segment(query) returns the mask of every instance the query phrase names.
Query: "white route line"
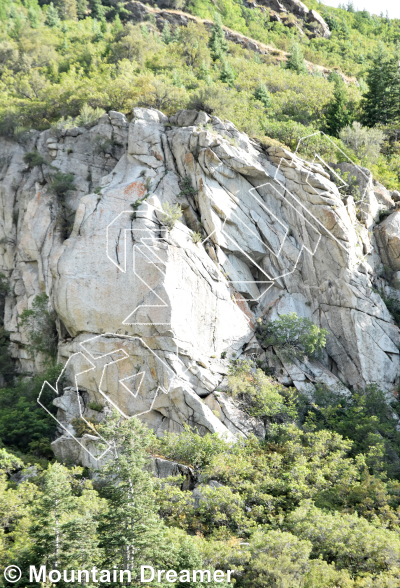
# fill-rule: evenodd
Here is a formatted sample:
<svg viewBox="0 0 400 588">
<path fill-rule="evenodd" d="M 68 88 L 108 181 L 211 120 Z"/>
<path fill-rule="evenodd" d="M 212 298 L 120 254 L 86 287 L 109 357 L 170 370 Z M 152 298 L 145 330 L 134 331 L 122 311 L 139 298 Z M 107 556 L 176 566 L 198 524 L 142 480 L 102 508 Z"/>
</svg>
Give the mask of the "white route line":
<svg viewBox="0 0 400 588">
<path fill-rule="evenodd" d="M 143 415 L 152 410 L 154 403 L 160 392 L 167 394 L 169 390 L 166 390 L 162 385 L 158 385 L 148 410 L 132 415 L 128 415 L 119 408 L 101 388 L 106 369 L 110 366 L 130 357 L 128 353 L 122 348 L 117 348 L 105 353 L 97 352 L 92 352 L 84 345 L 102 337 L 111 338 L 120 338 L 139 341 L 171 374 L 175 378 L 181 379 L 179 375 L 165 362 L 145 343 L 141 337 L 132 336 L 115 333 L 104 333 L 90 338 L 79 344 L 85 352 L 76 352 L 69 357 L 58 378 L 54 388 L 46 379 L 43 383 L 37 399 L 38 404 L 42 407 L 73 440 L 96 461 L 100 461 L 113 447 L 111 443 L 107 442 L 84 416 L 82 409 L 79 391 L 78 377 L 84 374 L 94 370 L 98 367 L 92 360 L 101 359 L 116 353 L 123 352 L 124 356 L 105 364 L 103 368 L 98 391 L 119 413 L 122 416 L 127 419 Z M 82 357 L 85 361 L 91 365 L 90 368 L 79 372 L 74 375 L 75 386 L 80 414 L 80 418 L 93 430 L 95 435 L 105 443 L 106 448 L 101 454 L 96 456 L 62 423 L 48 409 L 41 400 L 42 394 L 47 384 L 52 389 L 56 396 L 60 396 L 58 388 L 59 383 L 72 359 L 78 356 Z M 119 380 L 123 387 L 135 398 L 136 398 L 144 378 L 145 372 L 138 372 L 140 373 Z M 141 374 L 142 376 L 137 392 L 133 394 L 124 383 L 127 380 L 133 378 Z"/>
<path fill-rule="evenodd" d="M 143 370 L 142 372 L 138 372 L 138 373 L 119 380 L 119 383 L 126 388 L 127 391 L 135 398 L 136 398 L 140 390 L 141 386 L 142 385 L 145 373 Z M 128 381 L 126 380 L 131 380 L 137 377 L 142 376 L 138 385 L 137 388 L 136 394 L 134 394 L 131 390 L 124 382 Z"/>
<path fill-rule="evenodd" d="M 310 135 L 301 138 L 298 143 L 295 153 L 296 155 L 302 141 L 319 134 L 323 136 L 328 141 L 343 155 L 347 158 L 347 159 L 358 171 L 364 178 L 365 182 L 365 185 L 362 196 L 358 202 L 363 202 L 367 192 L 369 178 L 368 177 L 360 166 L 353 161 L 341 148 L 337 146 L 331 138 L 322 131 L 318 131 Z M 344 179 L 333 170 L 318 153 L 314 153 L 313 165 L 317 158 L 323 165 L 341 181 L 343 182 L 342 186 L 338 186 L 339 189 L 349 185 Z M 318 192 L 315 187 L 310 184 L 308 180 L 309 176 L 314 172 L 310 169 L 303 167 L 303 171 L 307 171 L 307 176 L 306 181 L 310 188 L 313 189 L 315 194 L 320 195 L 329 194 L 329 190 Z M 365 265 L 365 261 L 368 255 L 368 253 L 359 258 L 358 263 Z M 345 205 L 346 209 L 348 209 L 348 205 Z M 358 234 L 356 238 L 360 238 Z"/>
<path fill-rule="evenodd" d="M 340 153 L 346 157 L 351 164 L 355 166 L 358 170 L 364 177 L 366 181 L 366 185 L 364 191 L 361 201 L 363 201 L 367 190 L 368 178 L 361 168 L 339 147 L 335 143 L 331 138 L 322 131 L 318 131 L 307 136 L 303 137 L 299 139 L 298 144 L 295 151 L 296 156 L 301 143 L 307 139 L 317 135 L 323 135 Z M 332 170 L 319 154 L 315 153 L 314 158 L 312 164 L 315 160 L 317 158 L 331 171 L 345 183 L 344 185 L 348 186 L 341 176 L 340 176 Z M 308 173 L 309 176 L 312 172 L 310 169 Z M 314 187 L 309 184 L 312 188 Z"/>
<path fill-rule="evenodd" d="M 95 433 L 106 444 L 106 448 L 101 455 L 96 457 L 56 418 L 41 401 L 42 393 L 46 385 L 50 387 L 57 396 L 59 396 L 59 392 L 58 388 L 59 382 L 72 358 L 78 356 L 82 357 L 93 366 L 87 370 L 82 371 L 75 374 L 75 384 L 81 418 L 94 430 L 92 424 L 85 419 L 82 414 L 81 405 L 79 395 L 79 389 L 77 380 L 78 376 L 93 370 L 97 367 L 81 352 L 78 352 L 73 354 L 69 357 L 58 378 L 54 387 L 46 380 L 42 385 L 37 401 L 40 406 L 54 419 L 61 428 L 65 430 L 68 435 L 77 442 L 79 446 L 85 450 L 94 460 L 101 460 L 108 452 L 112 447 L 96 430 Z"/>
</svg>

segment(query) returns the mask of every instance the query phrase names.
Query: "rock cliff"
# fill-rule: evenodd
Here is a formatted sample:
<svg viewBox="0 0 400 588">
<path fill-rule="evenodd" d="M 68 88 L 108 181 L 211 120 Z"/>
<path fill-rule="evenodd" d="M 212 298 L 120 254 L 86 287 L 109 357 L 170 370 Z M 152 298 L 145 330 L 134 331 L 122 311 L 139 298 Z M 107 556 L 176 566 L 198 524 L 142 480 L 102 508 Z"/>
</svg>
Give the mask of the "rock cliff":
<svg viewBox="0 0 400 588">
<path fill-rule="evenodd" d="M 361 199 L 355 204 L 351 195 L 343 198 L 332 178 L 333 170 L 318 163 L 310 163 L 279 147 L 265 147 L 236 130 L 232 123 L 194 111 L 181 111 L 169 118 L 158 111 L 136 108 L 131 123 L 117 111 L 103 115 L 94 126 L 31 132 L 20 143 L 0 139 L 1 176 L 0 266 L 11 284 L 5 307 L 5 326 L 11 334 L 13 356 L 23 372 L 35 372 L 42 358 L 30 356 L 26 349 L 27 337 L 17 318 L 41 292 L 46 292 L 57 317 L 59 359 L 64 365 L 64 385 L 55 391 L 60 436 L 53 444 L 56 455 L 89 465 L 96 453 L 96 438 L 89 434 L 79 439 L 72 421 L 77 416 L 89 421 L 112 406 L 126 417 L 138 415 L 160 435 L 165 431 L 179 431 L 185 422 L 203 432 L 219 432 L 229 436 L 263 434 L 263 425 L 244 415 L 224 392 L 230 359 L 253 355 L 285 385 L 293 385 L 311 395 L 316 381 L 336 386 L 345 393 L 374 382 L 389 392 L 400 382 L 399 331 L 378 292 L 380 286 L 397 295 L 380 275 L 384 264 L 398 270 L 399 228 L 396 210 L 382 225 L 376 225 L 380 212 L 396 208 L 389 192 L 375 182 L 368 170 L 341 163 L 342 171 L 351 170 L 358 178 Z M 294 311 L 328 330 L 326 353 L 321 359 L 289 364 L 270 348 L 266 354 L 254 337 L 256 322 Z M 72 232 L 66 240 L 57 222 L 58 206 L 50 180 L 56 170 L 74 174 L 75 189 L 68 197 L 68 205 L 76 212 Z M 36 150 L 48 163 L 31 168 L 23 161 L 24 154 Z M 180 205 L 182 216 L 168 229 L 165 205 Z M 99 413 L 88 406 L 94 402 L 106 408 Z"/>
</svg>

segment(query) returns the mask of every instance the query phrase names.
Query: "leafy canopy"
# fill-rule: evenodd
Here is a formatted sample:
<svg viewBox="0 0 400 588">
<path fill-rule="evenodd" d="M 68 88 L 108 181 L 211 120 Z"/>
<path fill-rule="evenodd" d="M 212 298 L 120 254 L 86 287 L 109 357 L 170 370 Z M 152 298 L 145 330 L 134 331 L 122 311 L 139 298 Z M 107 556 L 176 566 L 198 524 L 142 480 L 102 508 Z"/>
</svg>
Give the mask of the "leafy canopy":
<svg viewBox="0 0 400 588">
<path fill-rule="evenodd" d="M 294 358 L 303 359 L 320 351 L 325 347 L 328 331 L 315 325 L 310 319 L 303 317 L 299 317 L 294 313 L 284 314 L 277 319 L 266 324 L 260 322 L 257 331 L 260 338 L 265 346 L 273 346 L 284 354 L 288 358 Z"/>
</svg>

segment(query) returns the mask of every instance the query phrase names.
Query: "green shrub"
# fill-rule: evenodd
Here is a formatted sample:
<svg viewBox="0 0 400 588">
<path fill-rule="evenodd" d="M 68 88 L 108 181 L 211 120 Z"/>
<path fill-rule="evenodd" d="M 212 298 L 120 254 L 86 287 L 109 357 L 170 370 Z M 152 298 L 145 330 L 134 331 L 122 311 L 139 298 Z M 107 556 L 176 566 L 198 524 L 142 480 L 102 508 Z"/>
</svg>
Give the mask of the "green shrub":
<svg viewBox="0 0 400 588">
<path fill-rule="evenodd" d="M 76 417 L 71 420 L 71 423 L 75 430 L 78 437 L 82 437 L 85 434 L 96 435 L 96 425 L 99 424 L 88 419 L 84 419 L 80 417 Z"/>
<path fill-rule="evenodd" d="M 10 385 L 0 390 L 0 440 L 7 446 L 25 453 L 30 453 L 49 458 L 54 457 L 49 443 L 55 436 L 57 425 L 56 421 L 36 402 L 41 391 L 44 381 L 48 381 L 50 385 L 54 386 L 64 366 L 51 364 L 46 371 L 31 378 L 18 378 L 14 385 Z M 52 404 L 55 394 L 49 387 L 45 385 L 40 400 L 50 413 L 55 415 L 57 410 Z"/>
<path fill-rule="evenodd" d="M 194 197 L 197 194 L 198 190 L 197 190 L 193 187 L 191 177 L 186 175 L 186 176 L 182 177 L 184 178 L 179 182 L 181 190 L 178 196 Z"/>
<path fill-rule="evenodd" d="M 95 154 L 102 155 L 113 155 L 115 147 L 120 146 L 120 143 L 114 139 L 101 136 L 102 135 L 97 135 L 94 139 L 94 148 L 93 150 Z"/>
<path fill-rule="evenodd" d="M 305 417 L 306 427 L 319 430 L 326 429 L 335 431 L 344 437 L 352 440 L 353 444 L 350 455 L 368 454 L 374 448 L 383 448 L 383 453 L 379 458 L 377 462 L 375 457 L 369 465 L 379 472 L 383 470 L 387 472 L 390 477 L 400 479 L 400 433 L 397 429 L 397 424 L 400 413 L 400 403 L 396 396 L 389 395 L 373 385 L 368 386 L 365 390 L 354 392 L 346 397 L 339 391 L 319 384 L 315 386 L 314 401 L 311 406 L 307 401 L 307 409 Z"/>
<path fill-rule="evenodd" d="M 261 417 L 266 420 L 278 422 L 292 420 L 296 417 L 296 413 L 293 400 L 294 396 L 294 389 L 287 389 L 269 377 L 260 369 L 256 369 L 253 362 L 249 360 L 236 360 L 230 367 L 228 375 L 228 381 L 230 393 L 240 401 L 241 408 L 246 412 L 255 417 Z"/>
<path fill-rule="evenodd" d="M 267 110 L 271 105 L 272 101 L 271 96 L 266 87 L 264 83 L 260 83 L 257 87 L 254 93 L 254 95 L 255 99 L 261 102 Z"/>
<path fill-rule="evenodd" d="M 101 404 L 97 402 L 93 401 L 88 404 L 88 408 L 89 408 L 98 412 L 101 412 L 104 408 L 105 407 Z"/>
<path fill-rule="evenodd" d="M 47 163 L 46 161 L 37 150 L 34 151 L 25 153 L 23 157 L 23 160 L 29 167 L 31 169 L 36 166 L 42 166 L 42 165 Z"/>
<path fill-rule="evenodd" d="M 10 353 L 10 334 L 7 332 L 2 324 L 0 324 L 0 387 L 5 384 L 10 383 L 13 379 L 15 375 L 15 365 Z"/>
<path fill-rule="evenodd" d="M 0 273 L 0 386 L 8 383 L 12 381 L 15 375 L 15 367 L 10 352 L 10 334 L 5 330 L 3 318 L 4 314 L 5 300 L 10 290 L 8 281 L 6 277 L 3 273 Z"/>
<path fill-rule="evenodd" d="M 333 163 L 332 166 L 336 173 L 329 172 L 331 181 L 336 184 L 342 197 L 351 195 L 356 203 L 361 199 L 359 183 L 357 177 L 349 173 L 351 172 L 343 172 L 336 166 Z"/>
<path fill-rule="evenodd" d="M 162 219 L 163 224 L 168 228 L 169 232 L 173 229 L 177 221 L 181 218 L 182 214 L 182 209 L 179 204 L 171 205 L 168 201 L 162 205 L 163 214 Z"/>
<path fill-rule="evenodd" d="M 59 207 L 56 219 L 56 223 L 60 231 L 63 240 L 67 239 L 70 235 L 74 224 L 75 213 L 69 205 L 67 204 L 66 199 L 70 193 L 76 189 L 73 181 L 74 175 L 71 173 L 65 173 L 58 171 L 52 177 L 50 181 L 50 189 L 56 194 Z"/>
<path fill-rule="evenodd" d="M 299 43 L 295 42 L 291 45 L 290 54 L 286 63 L 286 68 L 294 71 L 299 74 L 308 74 L 308 69 L 305 62 L 303 52 L 301 47 Z"/>
<path fill-rule="evenodd" d="M 383 131 L 378 128 L 372 128 L 364 127 L 358 122 L 353 122 L 352 126 L 347 126 L 340 131 L 340 139 L 354 151 L 358 159 L 362 161 L 365 164 L 376 164 L 380 154 L 380 150 L 385 136 Z"/>
<path fill-rule="evenodd" d="M 316 354 L 325 347 L 328 331 L 317 326 L 310 319 L 302 317 L 298 317 L 296 313 L 291 313 L 281 316 L 277 319 L 268 323 L 259 323 L 257 329 L 257 336 L 263 346 L 267 347 L 273 346 L 283 354 L 288 359 L 296 359 L 304 360 L 308 356 Z"/>
<path fill-rule="evenodd" d="M 244 586 L 264 588 L 277 587 L 299 588 L 303 586 L 304 578 L 310 567 L 309 555 L 312 549 L 312 542 L 305 540 L 301 540 L 292 534 L 275 530 L 260 530 L 255 532 L 251 539 L 249 549 L 252 557 L 245 578 Z"/>
<path fill-rule="evenodd" d="M 52 177 L 50 181 L 50 188 L 56 195 L 60 201 L 64 201 L 68 194 L 76 189 L 74 183 L 74 173 L 64 173 L 58 170 Z"/>
<path fill-rule="evenodd" d="M 78 116 L 75 120 L 76 126 L 80 125 L 85 126 L 92 126 L 97 123 L 98 119 L 105 114 L 105 110 L 98 107 L 94 108 L 89 105 L 86 102 L 82 107 Z"/>
<path fill-rule="evenodd" d="M 130 205 L 133 210 L 132 215 L 131 213 L 130 218 L 133 222 L 137 217 L 137 211 L 138 209 L 146 200 L 150 194 L 148 190 L 145 195 L 141 198 L 139 198 L 134 202 L 130 204 Z M 147 178 L 145 184 L 146 190 L 152 189 L 151 188 L 151 182 L 149 178 Z"/>
<path fill-rule="evenodd" d="M 196 244 L 202 241 L 202 237 L 200 233 L 196 232 L 192 232 L 191 235 L 192 242 Z"/>
<path fill-rule="evenodd" d="M 227 84 L 228 86 L 233 87 L 236 77 L 236 73 L 232 67 L 229 62 L 224 59 L 222 62 L 222 65 L 220 73 L 220 78 L 219 78 L 222 82 Z"/>
<path fill-rule="evenodd" d="M 28 343 L 27 347 L 30 352 L 35 355 L 39 353 L 43 354 L 46 358 L 55 359 L 57 355 L 58 345 L 58 335 L 55 321 L 56 317 L 54 310 L 49 307 L 49 297 L 44 293 L 35 297 L 31 309 L 26 309 L 19 315 L 20 325 L 27 333 Z"/>
<path fill-rule="evenodd" d="M 184 425 L 184 430 L 180 434 L 167 432 L 162 438 L 157 440 L 151 450 L 152 454 L 158 454 L 168 459 L 172 459 L 186 464 L 196 468 L 201 468 L 209 464 L 215 455 L 229 451 L 232 444 L 223 439 L 216 433 L 202 436 L 191 429 L 188 425 Z"/>
<path fill-rule="evenodd" d="M 14 455 L 10 453 L 3 448 L 0 448 L 0 471 L 3 475 L 3 473 L 9 474 L 16 470 L 21 469 L 24 465 L 23 461 Z"/>
<path fill-rule="evenodd" d="M 370 523 L 356 514 L 330 513 L 317 508 L 309 501 L 305 501 L 301 506 L 289 515 L 287 522 L 288 529 L 301 539 L 311 541 L 313 545 L 312 556 L 316 558 L 320 556 L 326 561 L 330 562 L 335 561 L 338 568 L 345 568 L 353 574 L 359 574 L 363 572 L 378 573 L 392 567 L 400 568 L 400 539 L 398 533 Z"/>
<path fill-rule="evenodd" d="M 211 51 L 212 58 L 215 62 L 215 60 L 223 60 L 225 54 L 228 48 L 228 43 L 226 39 L 222 24 L 221 16 L 215 12 L 214 15 L 214 22 L 211 33 L 209 42 L 209 46 Z"/>
<path fill-rule="evenodd" d="M 387 210 L 380 210 L 379 212 L 377 224 L 381 223 L 382 221 L 393 213 L 393 210 L 389 210 L 391 209 Z"/>
</svg>

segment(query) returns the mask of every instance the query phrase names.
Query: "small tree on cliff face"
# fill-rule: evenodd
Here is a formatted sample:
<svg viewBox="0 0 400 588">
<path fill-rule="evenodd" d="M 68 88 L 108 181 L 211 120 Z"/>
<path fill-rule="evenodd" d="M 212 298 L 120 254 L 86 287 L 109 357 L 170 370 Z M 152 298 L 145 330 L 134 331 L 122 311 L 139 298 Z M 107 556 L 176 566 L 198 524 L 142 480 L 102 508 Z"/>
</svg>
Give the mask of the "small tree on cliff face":
<svg viewBox="0 0 400 588">
<path fill-rule="evenodd" d="M 257 334 L 261 342 L 265 347 L 272 346 L 281 351 L 288 359 L 292 359 L 296 358 L 302 360 L 316 353 L 325 347 L 328 331 L 320 328 L 309 319 L 302 317 L 298 317 L 296 313 L 291 313 L 281 316 L 277 319 L 266 324 L 260 323 L 257 329 Z"/>
<path fill-rule="evenodd" d="M 73 226 L 75 213 L 67 203 L 66 199 L 69 194 L 76 189 L 73 179 L 74 175 L 71 173 L 65 173 L 58 171 L 52 176 L 50 183 L 50 188 L 56 195 L 59 206 L 59 209 L 57 215 L 57 225 L 59 228 L 63 239 L 67 239 L 71 232 Z"/>
<path fill-rule="evenodd" d="M 140 571 L 140 565 L 153 565 L 160 569 L 167 556 L 169 550 L 165 544 L 163 523 L 157 514 L 152 475 L 143 469 L 147 460 L 147 448 L 153 440 L 153 435 L 139 419 L 122 420 L 115 415 L 101 427 L 102 437 L 113 444 L 113 457 L 100 471 L 100 477 L 103 483 L 102 494 L 107 500 L 108 508 L 100 524 L 101 545 L 105 552 L 104 566 L 110 568 L 115 564 L 118 568 L 131 571 L 132 580 L 137 577 Z"/>
</svg>

